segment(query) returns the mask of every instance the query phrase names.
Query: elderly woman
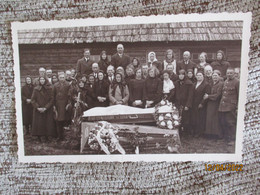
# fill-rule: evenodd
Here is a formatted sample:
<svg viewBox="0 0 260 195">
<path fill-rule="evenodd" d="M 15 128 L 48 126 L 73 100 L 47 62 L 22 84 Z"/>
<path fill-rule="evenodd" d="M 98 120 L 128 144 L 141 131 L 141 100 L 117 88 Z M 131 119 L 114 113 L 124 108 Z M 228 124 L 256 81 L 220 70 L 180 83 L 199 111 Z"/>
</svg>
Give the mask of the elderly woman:
<svg viewBox="0 0 260 195">
<path fill-rule="evenodd" d="M 160 73 L 163 69 L 162 66 L 162 64 L 157 60 L 155 52 L 150 52 L 148 55 L 148 67 L 151 68 L 154 66 L 155 67 L 159 70 Z"/>
<path fill-rule="evenodd" d="M 173 70 L 172 69 L 173 73 L 177 74 L 178 72 L 177 64 L 175 58 L 174 59 L 174 54 L 172 49 L 168 49 L 166 52 L 165 60 L 163 62 L 163 70 L 167 70 L 167 68 L 170 64 L 171 66 L 172 64 Z"/>
<path fill-rule="evenodd" d="M 148 73 L 148 78 L 145 80 L 144 93 L 145 107 L 152 107 L 156 105 L 161 99 L 162 95 L 162 82 L 160 78 L 158 78 L 159 72 L 159 70 L 155 67 L 151 67 L 153 68 L 149 68 Z"/>
<path fill-rule="evenodd" d="M 210 65 L 206 62 L 207 58 L 207 53 L 203 52 L 199 55 L 199 61 L 200 61 L 198 65 L 195 67 L 194 71 L 195 75 L 198 71 L 204 72 L 204 68 L 208 65 Z"/>
<path fill-rule="evenodd" d="M 110 85 L 109 90 L 109 95 L 110 105 L 117 105 L 119 104 L 124 105 L 128 105 L 129 95 L 129 91 L 128 87 L 125 83 L 123 79 L 123 78 L 122 74 L 118 73 L 116 73 L 115 76 L 115 78 L 112 84 Z"/>
<path fill-rule="evenodd" d="M 32 78 L 29 76 L 28 75 L 25 79 L 25 84 L 22 88 L 21 90 L 22 94 L 22 107 L 23 119 L 23 123 L 25 130 L 25 134 L 28 134 L 30 129 L 32 125 L 32 118 L 33 108 L 31 102 L 31 98 L 33 91 Z"/>
<path fill-rule="evenodd" d="M 96 106 L 100 107 L 104 107 L 108 106 L 108 94 L 109 84 L 104 78 L 104 73 L 103 71 L 99 71 L 98 75 L 98 79 L 96 83 L 95 81 L 94 88 L 94 92 L 96 99 Z"/>
<path fill-rule="evenodd" d="M 223 84 L 223 83 L 220 78 L 221 74 L 220 71 L 216 70 L 215 70 L 212 75 L 213 81 L 213 85 L 212 85 L 210 94 L 208 94 L 206 93 L 203 98 L 204 100 L 208 100 L 207 105 L 206 127 L 205 134 L 211 137 L 220 138 L 222 138 L 223 137 L 219 123 L 218 110 L 219 105 L 222 92 Z"/>
<path fill-rule="evenodd" d="M 201 136 L 204 132 L 205 131 L 206 111 L 206 100 L 203 99 L 204 95 L 210 93 L 210 85 L 206 82 L 204 78 L 204 74 L 201 72 L 197 72 L 196 77 L 197 80 L 193 88 L 193 94 L 192 111 L 191 116 L 192 132 L 193 136 L 197 137 Z"/>
<path fill-rule="evenodd" d="M 227 69 L 230 67 L 230 63 L 227 61 L 226 61 L 224 52 L 221 50 L 220 49 L 217 53 L 216 58 L 216 60 L 211 63 L 211 65 L 213 69 L 214 70 L 218 70 L 222 73 L 221 74 L 225 80 L 226 77 L 225 77 Z"/>
<path fill-rule="evenodd" d="M 212 75 L 213 71 L 212 67 L 209 65 L 207 65 L 204 69 L 205 80 L 211 87 L 213 84 Z"/>
<path fill-rule="evenodd" d="M 34 88 L 31 100 L 32 104 L 34 108 L 33 114 L 32 133 L 32 135 L 37 136 L 38 136 L 39 141 L 41 141 L 41 136 L 45 136 L 47 140 L 49 135 L 50 136 L 56 136 L 53 107 L 53 103 L 54 99 L 52 86 L 47 82 L 45 77 L 40 76 L 39 79 L 39 85 Z"/>
<path fill-rule="evenodd" d="M 135 79 L 132 79 L 129 84 L 129 95 L 130 93 L 129 100 L 129 104 L 134 107 L 139 107 L 143 108 L 144 106 L 144 87 L 145 81 L 146 80 L 142 79 L 142 70 L 141 68 L 137 68 L 135 72 Z"/>
</svg>

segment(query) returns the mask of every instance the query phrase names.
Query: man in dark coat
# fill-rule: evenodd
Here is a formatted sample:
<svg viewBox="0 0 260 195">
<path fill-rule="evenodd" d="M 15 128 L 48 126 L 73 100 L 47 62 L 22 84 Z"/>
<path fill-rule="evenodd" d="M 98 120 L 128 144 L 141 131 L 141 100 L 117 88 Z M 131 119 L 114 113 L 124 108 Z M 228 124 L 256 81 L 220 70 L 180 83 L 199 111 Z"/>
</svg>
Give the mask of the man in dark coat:
<svg viewBox="0 0 260 195">
<path fill-rule="evenodd" d="M 67 111 L 69 106 L 68 105 L 69 93 L 70 85 L 65 79 L 65 74 L 63 73 L 59 73 L 59 82 L 57 82 L 54 86 L 54 109 L 56 114 L 57 114 L 55 118 L 56 118 L 56 124 L 58 136 L 58 140 L 63 140 L 63 130 L 65 123 L 66 120 L 68 120 L 68 118 L 66 114 Z"/>
<path fill-rule="evenodd" d="M 194 73 L 194 70 L 196 66 L 196 64 L 190 60 L 191 55 L 189 51 L 185 51 L 183 54 L 183 60 L 178 62 L 177 65 L 178 69 L 183 69 L 187 72 L 188 69 L 192 69 Z"/>
<path fill-rule="evenodd" d="M 116 69 L 120 66 L 124 68 L 124 70 L 127 68 L 125 67 L 131 63 L 130 58 L 128 55 L 124 54 L 124 48 L 122 44 L 118 44 L 117 47 L 117 53 L 113 55 L 111 59 L 111 63 L 114 67 Z"/>
<path fill-rule="evenodd" d="M 115 74 L 114 66 L 110 65 L 107 67 L 107 75 L 106 79 L 109 84 L 113 84 L 112 83 L 114 79 L 114 72 Z"/>
<path fill-rule="evenodd" d="M 191 118 L 191 111 L 193 96 L 193 83 L 186 77 L 186 73 L 185 70 L 181 69 L 180 71 L 179 69 L 179 79 L 174 83 L 175 87 L 175 96 L 174 100 L 175 104 L 179 111 L 181 116 L 182 116 L 181 127 L 181 131 L 183 127 L 184 134 L 185 133 L 187 134 L 190 133 L 191 126 L 190 122 L 191 122 L 190 116 Z"/>
<path fill-rule="evenodd" d="M 227 78 L 224 83 L 222 94 L 219 107 L 219 111 L 220 125 L 224 135 L 225 140 L 229 143 L 227 144 L 234 144 L 231 142 L 235 141 L 236 135 L 236 129 L 237 109 L 239 93 L 239 80 L 234 77 L 234 69 L 230 68 L 228 68 L 226 74 Z"/>
<path fill-rule="evenodd" d="M 22 106 L 23 120 L 23 124 L 25 128 L 25 134 L 28 134 L 32 124 L 32 118 L 33 108 L 31 102 L 31 97 L 33 92 L 33 88 L 32 81 L 31 77 L 27 76 L 25 80 L 26 80 L 26 84 L 23 86 L 21 91 L 22 93 Z"/>
<path fill-rule="evenodd" d="M 93 62 L 90 58 L 90 49 L 84 49 L 84 57 L 78 60 L 77 64 L 77 68 L 76 70 L 77 74 L 77 78 L 82 78 L 80 77 L 84 74 L 89 75 L 92 71 L 92 66 Z"/>
</svg>

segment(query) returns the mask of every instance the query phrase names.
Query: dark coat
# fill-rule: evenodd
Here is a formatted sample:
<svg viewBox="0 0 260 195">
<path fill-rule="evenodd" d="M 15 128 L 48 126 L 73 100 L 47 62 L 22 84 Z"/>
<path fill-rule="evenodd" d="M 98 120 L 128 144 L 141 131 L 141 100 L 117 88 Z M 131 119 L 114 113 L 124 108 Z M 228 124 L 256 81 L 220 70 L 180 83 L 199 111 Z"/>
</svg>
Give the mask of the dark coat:
<svg viewBox="0 0 260 195">
<path fill-rule="evenodd" d="M 96 106 L 97 100 L 96 102 L 96 97 L 94 91 L 94 85 L 90 84 L 87 84 L 85 88 L 86 90 L 86 101 L 88 105 L 88 109 L 90 109 Z"/>
<path fill-rule="evenodd" d="M 181 81 L 179 80 L 174 83 L 175 87 L 175 103 L 178 108 L 181 106 L 191 108 L 192 106 L 193 94 L 194 90 L 193 87 L 193 83 L 187 78 L 183 81 Z"/>
<path fill-rule="evenodd" d="M 212 135 L 216 135 L 220 137 L 222 137 L 222 134 L 221 129 L 219 124 L 219 120 L 218 109 L 223 87 L 223 82 L 218 81 L 217 83 L 213 84 L 211 88 L 211 92 L 208 97 L 207 107 L 206 126 L 205 134 Z"/>
<path fill-rule="evenodd" d="M 234 111 L 237 109 L 239 93 L 239 80 L 235 78 L 231 79 L 233 80 L 225 80 L 222 92 L 222 95 L 219 107 L 219 111 L 221 112 L 225 112 Z"/>
<path fill-rule="evenodd" d="M 102 58 L 98 63 L 100 71 L 101 69 L 106 75 L 107 69 L 107 67 L 112 63 L 108 60 L 102 60 Z"/>
<path fill-rule="evenodd" d="M 154 106 L 161 100 L 162 94 L 162 87 L 163 87 L 161 79 L 156 77 L 154 78 L 149 77 L 145 80 L 144 93 L 144 100 L 147 101 L 153 101 L 155 102 L 151 105 Z"/>
<path fill-rule="evenodd" d="M 133 79 L 129 84 L 129 95 L 130 93 L 129 100 L 129 105 L 132 106 L 132 105 L 135 100 L 141 100 L 143 103 L 140 107 L 144 107 L 144 93 L 145 80 L 141 79 L 142 80 Z"/>
<path fill-rule="evenodd" d="M 208 77 L 206 76 L 204 77 L 206 82 L 212 87 L 213 85 L 213 81 L 212 76 Z"/>
<path fill-rule="evenodd" d="M 77 74 L 77 78 L 79 78 L 84 74 L 88 75 L 92 73 L 92 64 L 94 63 L 90 58 L 87 62 L 86 59 L 84 57 L 80 59 L 79 59 L 77 63 L 77 67 L 76 70 Z"/>
<path fill-rule="evenodd" d="M 203 100 L 203 96 L 207 93 L 208 95 L 210 92 L 210 85 L 204 80 L 196 90 L 195 86 L 196 88 L 196 83 L 194 84 L 193 89 L 193 100 L 192 105 L 191 122 L 193 126 L 193 134 L 200 135 L 204 132 L 205 128 L 206 116 L 206 102 L 208 101 Z M 198 108 L 198 107 L 200 103 L 203 107 L 202 108 Z"/>
<path fill-rule="evenodd" d="M 127 68 L 125 67 L 131 63 L 130 58 L 128 55 L 124 54 L 122 55 L 124 56 L 120 57 L 117 52 L 116 54 L 114 54 L 111 58 L 111 63 L 115 68 L 115 70 L 120 66 L 124 68 L 124 70 Z"/>
<path fill-rule="evenodd" d="M 188 64 L 185 64 L 184 60 L 180 61 L 177 63 L 178 70 L 179 69 L 184 69 L 186 72 L 188 69 L 192 69 L 194 72 L 195 67 L 196 69 L 196 64 L 190 60 L 189 59 Z"/>
<path fill-rule="evenodd" d="M 86 90 L 87 92 L 86 88 L 80 88 L 77 86 L 73 87 L 71 87 L 69 91 L 69 103 L 71 106 L 71 114 L 72 112 L 71 119 L 73 119 L 75 117 L 81 116 L 84 111 L 88 109 L 87 108 L 86 103 L 87 105 Z M 75 104 L 77 103 L 77 99 L 79 92 L 80 94 L 80 101 L 79 106 L 77 111 L 75 111 Z"/>
<path fill-rule="evenodd" d="M 158 61 L 154 61 L 153 63 L 149 62 L 148 61 L 148 65 L 149 67 L 153 66 L 157 68 L 161 74 L 162 70 L 163 72 L 163 67 L 162 63 Z"/>
<path fill-rule="evenodd" d="M 109 88 L 109 83 L 107 81 L 103 80 L 104 81 L 97 81 L 94 85 L 94 92 L 96 100 L 96 106 L 100 107 L 104 107 L 108 106 L 109 100 L 108 94 Z M 105 97 L 106 99 L 107 100 L 103 102 L 99 102 L 97 98 L 98 97 Z"/>
<path fill-rule="evenodd" d="M 32 104 L 34 108 L 33 113 L 33 114 L 32 135 L 41 136 L 56 136 L 55 125 L 53 107 L 53 99 L 54 101 L 53 94 L 53 90 L 51 86 L 49 85 L 42 86 L 38 85 L 38 86 L 34 88 L 32 96 Z M 36 109 L 38 108 L 44 108 L 48 109 L 45 112 L 41 113 Z"/>
<path fill-rule="evenodd" d="M 58 115 L 56 119 L 58 121 L 63 121 L 68 120 L 70 119 L 68 111 L 66 111 L 66 106 L 68 105 L 70 84 L 66 81 L 63 83 L 62 83 L 59 81 L 58 83 L 54 84 L 53 90 L 54 92 L 54 106 L 56 107 Z"/>
<path fill-rule="evenodd" d="M 21 91 L 22 93 L 22 105 L 23 121 L 23 125 L 31 125 L 32 123 L 33 112 L 33 108 L 31 103 L 27 103 L 26 101 L 27 99 L 31 99 L 31 98 L 33 91 L 33 85 L 29 85 L 27 84 L 23 86 Z"/>
<path fill-rule="evenodd" d="M 219 70 L 221 72 L 221 76 L 224 78 L 226 78 L 226 72 L 229 67 L 230 67 L 230 63 L 228 61 L 222 60 L 221 61 L 215 60 L 217 61 L 213 61 L 211 64 L 211 65 L 213 69 L 213 71 L 215 70 Z"/>
</svg>

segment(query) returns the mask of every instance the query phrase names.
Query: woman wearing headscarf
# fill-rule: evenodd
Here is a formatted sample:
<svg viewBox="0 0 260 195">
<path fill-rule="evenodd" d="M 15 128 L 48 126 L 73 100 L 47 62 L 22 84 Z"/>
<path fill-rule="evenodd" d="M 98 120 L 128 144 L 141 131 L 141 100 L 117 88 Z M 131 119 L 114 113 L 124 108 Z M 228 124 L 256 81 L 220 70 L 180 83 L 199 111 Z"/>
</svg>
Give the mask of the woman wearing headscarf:
<svg viewBox="0 0 260 195">
<path fill-rule="evenodd" d="M 124 81 L 123 78 L 122 74 L 116 72 L 114 81 L 112 83 L 109 88 L 109 95 L 110 105 L 117 105 L 119 104 L 124 105 L 128 105 L 129 95 L 129 91 L 128 87 Z"/>
<path fill-rule="evenodd" d="M 34 88 L 32 83 L 32 79 L 30 76 L 26 76 L 25 80 L 25 84 L 22 88 L 21 90 L 22 94 L 22 107 L 23 119 L 23 123 L 25 130 L 25 134 L 28 134 L 29 132 L 29 130 L 32 126 L 33 108 L 31 102 L 31 97 L 33 92 L 33 88 Z"/>
<path fill-rule="evenodd" d="M 96 106 L 100 107 L 104 107 L 108 106 L 108 96 L 109 84 L 104 78 L 104 73 L 103 71 L 99 71 L 98 73 L 98 77 L 97 82 L 94 83 L 94 92 L 96 100 Z"/>
<path fill-rule="evenodd" d="M 50 136 L 56 136 L 54 117 L 53 106 L 54 97 L 53 93 L 53 89 L 51 85 L 47 82 L 45 77 L 40 76 L 39 79 L 39 85 L 34 88 L 31 100 L 33 107 L 34 107 L 33 114 L 32 135 L 37 136 L 38 136 L 39 140 L 40 141 L 41 141 L 40 136 L 45 136 L 47 140 L 49 135 Z"/>
<path fill-rule="evenodd" d="M 88 107 L 87 102 L 87 91 L 85 87 L 85 85 L 87 85 L 84 81 L 80 79 L 77 84 L 76 86 L 70 88 L 69 93 L 69 105 L 71 106 L 72 110 L 72 116 L 71 114 L 72 120 L 82 115 L 85 110 L 87 110 Z M 79 100 L 78 98 L 79 96 Z M 77 104 L 78 102 L 78 106 Z"/>
<path fill-rule="evenodd" d="M 192 69 L 188 69 L 187 72 L 187 78 L 193 83 L 197 82 L 196 81 L 196 79 L 194 75 L 194 71 Z M 184 70 L 184 69 L 183 68 L 183 70 Z"/>
<path fill-rule="evenodd" d="M 101 69 L 105 74 L 107 70 L 107 68 L 110 64 L 111 63 L 108 59 L 106 51 L 103 50 L 100 54 L 100 61 L 98 63 L 100 71 Z"/>
<path fill-rule="evenodd" d="M 193 136 L 198 137 L 199 137 L 203 134 L 205 130 L 206 114 L 206 100 L 203 99 L 204 95 L 210 93 L 210 85 L 206 82 L 204 78 L 204 74 L 201 72 L 197 72 L 196 76 L 197 80 L 193 88 L 193 93 L 192 112 L 191 118 L 192 122 L 192 132 Z"/>
<path fill-rule="evenodd" d="M 162 82 L 160 78 L 158 78 L 159 72 L 157 68 L 155 67 L 151 67 L 148 71 L 148 76 L 146 80 L 145 79 L 144 93 L 145 107 L 152 107 L 156 105 L 161 99 L 162 95 Z"/>
<path fill-rule="evenodd" d="M 211 88 L 210 94 L 205 94 L 204 96 L 204 100 L 208 100 L 207 105 L 206 127 L 205 134 L 211 137 L 220 138 L 222 138 L 223 137 L 219 123 L 218 110 L 221 97 L 222 93 L 223 86 L 223 82 L 220 78 L 221 74 L 219 70 L 215 70 L 212 75 L 213 80 L 213 84 Z"/>
<path fill-rule="evenodd" d="M 146 80 L 142 79 L 142 71 L 141 67 L 140 67 L 136 69 L 135 74 L 135 79 L 132 79 L 129 84 L 129 94 L 130 94 L 129 98 L 129 102 L 130 106 L 144 108 L 144 85 L 145 81 Z"/>
<path fill-rule="evenodd" d="M 163 95 L 162 99 L 165 99 L 171 102 L 173 102 L 174 98 L 175 91 L 175 87 L 173 82 L 170 78 L 170 74 L 169 71 L 165 70 L 162 74 L 163 78 Z"/>
<path fill-rule="evenodd" d="M 175 85 L 175 104 L 179 111 L 181 118 L 181 130 L 183 130 L 185 134 L 189 134 L 190 132 L 191 126 L 190 121 L 191 123 L 191 112 L 193 96 L 193 83 L 187 78 L 186 73 L 184 69 L 180 69 L 182 70 L 179 70 L 178 80 L 174 83 Z"/>
<path fill-rule="evenodd" d="M 170 65 L 172 65 L 173 69 L 174 70 L 172 70 L 175 75 L 177 75 L 178 71 L 177 63 L 174 57 L 174 54 L 172 49 L 168 49 L 166 52 L 165 60 L 163 62 L 163 70 L 167 70 L 167 66 Z"/>
<path fill-rule="evenodd" d="M 213 71 L 215 70 L 219 70 L 224 79 L 226 78 L 226 72 L 229 67 L 230 67 L 230 63 L 227 61 L 226 60 L 224 52 L 221 50 L 219 50 L 216 55 L 216 60 L 211 63 L 211 65 L 213 69 Z"/>
<path fill-rule="evenodd" d="M 151 68 L 154 66 L 155 67 L 159 70 L 160 73 L 163 69 L 162 66 L 162 64 L 157 60 L 155 52 L 150 52 L 148 55 L 148 67 Z"/>
</svg>

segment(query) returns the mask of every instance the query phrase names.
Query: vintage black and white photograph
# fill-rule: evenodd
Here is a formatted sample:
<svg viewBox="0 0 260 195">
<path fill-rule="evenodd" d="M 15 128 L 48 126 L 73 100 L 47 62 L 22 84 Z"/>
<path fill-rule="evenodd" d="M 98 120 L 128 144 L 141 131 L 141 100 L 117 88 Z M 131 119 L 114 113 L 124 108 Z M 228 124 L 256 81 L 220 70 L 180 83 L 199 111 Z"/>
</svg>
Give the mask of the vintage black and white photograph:
<svg viewBox="0 0 260 195">
<path fill-rule="evenodd" d="M 193 14 L 195 15 L 134 17 L 104 19 L 104 18 L 77 20 L 12 23 L 15 66 L 17 127 L 19 150 L 19 160 L 24 161 L 47 161 L 51 162 L 62 161 L 67 162 L 90 161 L 136 161 L 141 160 L 152 161 L 237 160 L 241 159 L 242 141 L 242 131 L 244 127 L 244 106 L 246 102 L 246 86 L 248 63 L 250 21 L 247 14 Z"/>
</svg>

